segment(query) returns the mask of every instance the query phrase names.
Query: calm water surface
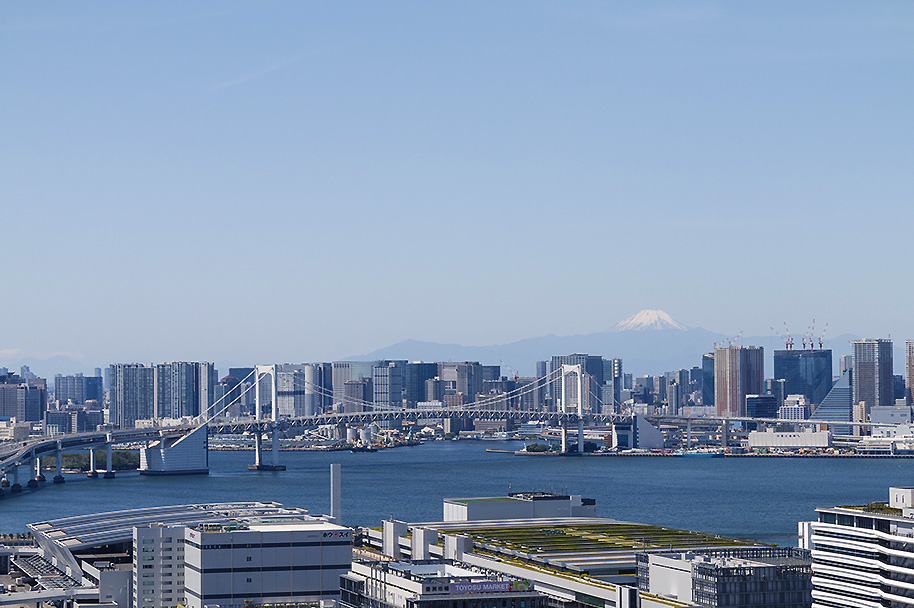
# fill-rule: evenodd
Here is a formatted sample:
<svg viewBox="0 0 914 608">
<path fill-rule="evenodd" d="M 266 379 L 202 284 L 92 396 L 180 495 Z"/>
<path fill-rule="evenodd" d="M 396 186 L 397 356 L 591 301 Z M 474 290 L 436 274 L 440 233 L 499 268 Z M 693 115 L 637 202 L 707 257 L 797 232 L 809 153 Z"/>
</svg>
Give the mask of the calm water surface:
<svg viewBox="0 0 914 608">
<path fill-rule="evenodd" d="M 798 521 L 814 519 L 814 507 L 886 500 L 889 485 L 914 485 L 914 459 L 822 459 L 594 457 L 579 458 L 525 457 L 486 452 L 486 448 L 514 449 L 523 444 L 512 442 L 445 441 L 372 453 L 327 452 L 280 452 L 280 462 L 288 467 L 286 472 L 250 472 L 246 466 L 253 461 L 253 452 L 210 452 L 210 476 L 147 477 L 132 473 L 118 474 L 117 480 L 89 479 L 82 475 L 67 475 L 67 483 L 55 486 L 47 482 L 41 489 L 0 499 L 0 533 L 24 531 L 26 523 L 74 515 L 147 506 L 188 503 L 265 500 L 306 508 L 313 513 L 329 512 L 329 463 L 342 464 L 344 522 L 350 525 L 374 525 L 391 516 L 407 521 L 439 521 L 442 517 L 442 498 L 499 495 L 512 491 L 543 489 L 573 493 L 595 498 L 599 516 L 788 544 L 794 544 Z"/>
</svg>

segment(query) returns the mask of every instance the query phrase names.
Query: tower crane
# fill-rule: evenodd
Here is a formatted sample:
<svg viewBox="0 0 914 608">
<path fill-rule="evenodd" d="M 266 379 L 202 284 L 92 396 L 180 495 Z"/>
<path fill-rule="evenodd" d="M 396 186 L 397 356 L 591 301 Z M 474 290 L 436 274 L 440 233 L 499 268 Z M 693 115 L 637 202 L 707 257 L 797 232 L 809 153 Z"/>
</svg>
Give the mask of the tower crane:
<svg viewBox="0 0 914 608">
<path fill-rule="evenodd" d="M 789 337 L 786 338 L 779 333 L 774 327 L 770 327 L 771 330 L 775 333 L 777 337 L 783 341 L 784 341 L 785 345 L 785 349 L 789 349 L 790 344 L 789 339 Z"/>
<path fill-rule="evenodd" d="M 501 360 L 500 361 L 501 365 L 502 365 L 510 371 L 514 376 L 514 382 L 518 381 L 519 377 L 519 373 L 515 369 L 508 365 L 505 361 Z"/>
</svg>

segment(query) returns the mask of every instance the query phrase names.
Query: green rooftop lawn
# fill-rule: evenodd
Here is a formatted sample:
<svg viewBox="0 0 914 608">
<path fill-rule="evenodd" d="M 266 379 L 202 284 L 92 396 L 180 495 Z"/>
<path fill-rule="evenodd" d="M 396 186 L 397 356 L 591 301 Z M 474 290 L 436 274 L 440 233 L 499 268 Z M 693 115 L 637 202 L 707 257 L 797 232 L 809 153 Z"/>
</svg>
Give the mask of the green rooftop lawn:
<svg viewBox="0 0 914 608">
<path fill-rule="evenodd" d="M 657 548 L 687 548 L 703 546 L 736 546 L 757 544 L 748 541 L 640 524 L 608 524 L 556 526 L 548 528 L 507 527 L 503 528 L 464 528 L 450 531 L 469 535 L 474 541 L 531 554 L 630 551 L 634 549 Z"/>
<path fill-rule="evenodd" d="M 885 503 L 881 502 L 872 502 L 865 505 L 841 505 L 839 508 L 853 509 L 878 514 L 893 515 L 901 517 L 903 513 L 902 509 L 890 507 Z"/>
</svg>

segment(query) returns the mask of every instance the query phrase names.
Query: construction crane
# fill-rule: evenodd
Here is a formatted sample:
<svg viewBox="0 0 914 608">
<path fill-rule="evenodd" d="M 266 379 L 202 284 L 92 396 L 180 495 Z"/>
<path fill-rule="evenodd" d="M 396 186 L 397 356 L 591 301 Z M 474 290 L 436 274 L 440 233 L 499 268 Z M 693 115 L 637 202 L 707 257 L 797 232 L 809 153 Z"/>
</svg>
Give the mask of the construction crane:
<svg viewBox="0 0 914 608">
<path fill-rule="evenodd" d="M 810 350 L 814 350 L 814 341 L 813 337 L 814 335 L 815 321 L 814 317 L 811 324 L 807 330 L 807 336 L 810 348 Z M 805 350 L 805 345 L 804 348 Z"/>
<path fill-rule="evenodd" d="M 792 350 L 794 343 L 794 342 L 790 334 L 786 321 L 785 320 L 784 325 L 787 338 L 787 343 L 786 345 L 788 350 Z"/>
<path fill-rule="evenodd" d="M 818 339 L 818 343 L 821 351 L 823 348 L 823 340 L 828 328 L 828 323 L 826 323 L 824 328 Z"/>
<path fill-rule="evenodd" d="M 500 361 L 501 365 L 508 369 L 514 376 L 514 381 L 517 382 L 519 378 L 519 374 L 515 369 L 508 365 L 505 361 L 501 360 Z"/>
<path fill-rule="evenodd" d="M 789 337 L 785 337 L 780 334 L 774 327 L 770 327 L 771 330 L 775 333 L 777 337 L 783 341 L 784 341 L 785 345 L 785 349 L 789 349 L 790 345 Z"/>
</svg>

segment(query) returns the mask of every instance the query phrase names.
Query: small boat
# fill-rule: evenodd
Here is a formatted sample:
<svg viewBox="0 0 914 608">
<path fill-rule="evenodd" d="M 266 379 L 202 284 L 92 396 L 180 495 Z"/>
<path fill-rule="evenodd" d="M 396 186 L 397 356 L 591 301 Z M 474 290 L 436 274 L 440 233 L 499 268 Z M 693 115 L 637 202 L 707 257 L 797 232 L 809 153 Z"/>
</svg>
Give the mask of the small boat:
<svg viewBox="0 0 914 608">
<path fill-rule="evenodd" d="M 492 441 L 497 440 L 502 441 L 510 439 L 510 435 L 506 432 L 497 432 L 491 435 L 481 435 L 479 439 L 484 440 Z"/>
<path fill-rule="evenodd" d="M 679 457 L 687 457 L 712 458 L 719 458 L 724 456 L 724 453 L 719 451 L 687 451 L 679 450 L 674 453 L 674 456 Z"/>
<path fill-rule="evenodd" d="M 371 446 L 356 446 L 352 448 L 351 447 L 350 452 L 352 453 L 375 452 L 379 449 Z"/>
</svg>

